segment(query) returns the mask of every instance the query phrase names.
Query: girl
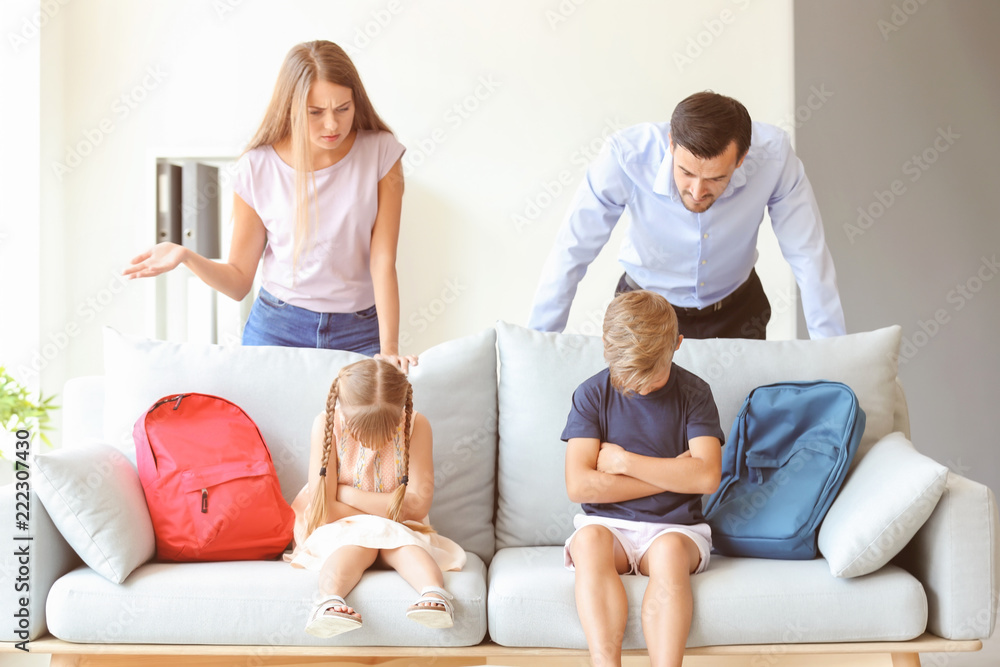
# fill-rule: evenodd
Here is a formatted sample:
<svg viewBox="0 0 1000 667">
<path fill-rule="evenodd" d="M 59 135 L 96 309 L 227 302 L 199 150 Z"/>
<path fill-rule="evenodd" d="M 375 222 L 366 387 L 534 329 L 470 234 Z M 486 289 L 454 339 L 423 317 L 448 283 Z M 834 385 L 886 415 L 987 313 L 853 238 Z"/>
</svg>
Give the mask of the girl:
<svg viewBox="0 0 1000 667">
<path fill-rule="evenodd" d="M 381 357 L 405 370 L 416 358 L 398 356 L 399 300 L 395 265 L 403 188 L 401 157 L 405 150 L 372 106 L 353 63 L 339 46 L 326 40 L 297 44 L 286 56 L 263 121 L 238 164 L 234 184 L 234 229 L 228 261 L 213 261 L 175 243 L 161 243 L 132 259 L 124 274 L 132 278 L 160 275 L 183 263 L 209 286 L 239 301 L 250 291 L 258 264 L 263 256 L 262 286 L 243 331 L 243 344 L 343 349 Z"/>
<path fill-rule="evenodd" d="M 426 418 L 412 410 L 412 389 L 403 372 L 381 360 L 364 360 L 344 367 L 332 384 L 325 411 L 316 417 L 312 431 L 308 482 L 291 505 L 296 512 L 295 549 L 289 559 L 293 566 L 319 571 L 321 599 L 309 616 L 305 631 L 318 637 L 330 637 L 362 626 L 362 616 L 343 600 L 371 565 L 394 568 L 421 596 L 407 610 L 406 617 L 433 628 L 452 627 L 454 618 L 452 597 L 444 588 L 442 571 L 462 569 L 467 556 L 460 546 L 432 531 L 426 518 L 433 498 L 432 432 Z"/>
</svg>

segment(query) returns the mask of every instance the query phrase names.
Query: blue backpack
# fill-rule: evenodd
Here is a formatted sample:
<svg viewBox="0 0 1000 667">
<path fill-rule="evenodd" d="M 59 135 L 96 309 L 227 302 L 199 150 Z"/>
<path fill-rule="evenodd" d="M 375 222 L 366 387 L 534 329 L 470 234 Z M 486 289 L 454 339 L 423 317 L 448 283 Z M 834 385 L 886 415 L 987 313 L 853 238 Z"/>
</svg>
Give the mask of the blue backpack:
<svg viewBox="0 0 1000 667">
<path fill-rule="evenodd" d="M 722 477 L 719 489 L 708 498 L 704 513 L 711 527 L 714 549 L 723 555 L 796 560 L 813 559 L 817 554 L 817 531 L 841 486 L 857 450 L 865 427 L 866 418 L 851 388 L 839 382 L 814 381 L 810 382 L 784 382 L 758 387 L 749 393 L 734 423 L 722 456 Z"/>
</svg>

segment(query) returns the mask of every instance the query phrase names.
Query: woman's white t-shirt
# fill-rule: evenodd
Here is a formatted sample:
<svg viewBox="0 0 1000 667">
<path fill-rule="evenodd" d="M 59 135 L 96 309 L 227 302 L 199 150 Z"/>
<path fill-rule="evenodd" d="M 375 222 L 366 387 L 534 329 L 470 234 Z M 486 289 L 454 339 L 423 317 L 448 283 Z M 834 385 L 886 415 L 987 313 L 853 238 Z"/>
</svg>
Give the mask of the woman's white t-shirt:
<svg viewBox="0 0 1000 667">
<path fill-rule="evenodd" d="M 281 159 L 270 144 L 245 153 L 238 162 L 234 184 L 234 192 L 259 215 L 266 229 L 267 241 L 263 256 L 262 281 L 263 288 L 285 302 L 317 312 L 346 313 L 364 310 L 374 304 L 374 292 L 369 265 L 371 235 L 378 207 L 377 185 L 406 150 L 390 132 L 358 131 L 353 145 L 347 155 L 334 165 L 314 172 L 317 196 L 318 220 L 309 243 L 304 246 L 293 271 L 295 215 L 295 170 Z M 312 195 L 309 199 L 312 214 Z"/>
</svg>

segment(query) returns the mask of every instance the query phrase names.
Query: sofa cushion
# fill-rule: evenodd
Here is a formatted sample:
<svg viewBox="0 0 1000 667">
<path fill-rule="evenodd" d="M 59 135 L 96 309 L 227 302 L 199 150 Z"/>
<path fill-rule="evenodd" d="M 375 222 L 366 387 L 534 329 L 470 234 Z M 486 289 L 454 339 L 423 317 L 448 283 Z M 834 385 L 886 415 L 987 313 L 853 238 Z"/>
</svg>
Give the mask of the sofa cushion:
<svg viewBox="0 0 1000 667">
<path fill-rule="evenodd" d="M 874 445 L 865 457 L 849 475 L 821 525 L 818 541 L 820 551 L 829 563 L 831 573 L 838 577 L 855 577 L 876 571 L 898 554 L 930 516 L 944 491 L 948 471 L 946 467 L 917 452 L 902 433 L 896 432 L 887 436 Z"/>
<path fill-rule="evenodd" d="M 105 331 L 105 399 L 104 432 L 108 442 L 133 456 L 132 429 L 139 415 L 161 397 L 179 392 L 199 392 L 221 396 L 239 405 L 256 422 L 270 450 L 285 498 L 290 502 L 305 483 L 309 451 L 309 434 L 314 417 L 324 408 L 330 384 L 342 366 L 366 357 L 350 352 L 316 349 L 269 347 L 231 347 L 192 343 L 173 343 L 128 336 L 107 327 Z M 437 530 L 488 562 L 494 548 L 493 524 L 496 442 L 496 353 L 494 329 L 444 343 L 421 353 L 419 365 L 411 371 L 415 408 L 427 416 L 433 429 L 436 493 L 429 517 Z"/>
<path fill-rule="evenodd" d="M 93 444 L 85 447 L 59 450 L 35 456 L 36 490 L 46 510 L 64 538 L 84 562 L 110 581 L 120 584 L 137 567 L 152 558 L 155 552 L 154 531 L 139 478 L 131 462 L 118 450 L 103 444 Z"/>
<path fill-rule="evenodd" d="M 455 596 L 455 626 L 447 630 L 431 629 L 405 618 L 406 608 L 420 596 L 393 570 L 368 571 L 346 599 L 363 617 L 364 627 L 331 639 L 320 639 L 304 633 L 305 620 L 317 600 L 319 573 L 298 569 L 280 561 L 256 561 L 193 563 L 150 563 L 138 568 L 124 584 L 115 586 L 86 567 L 77 568 L 55 582 L 47 599 L 46 614 L 50 633 L 63 640 L 88 643 L 201 644 L 269 646 L 321 645 L 342 646 L 470 646 L 480 643 L 486 632 L 486 566 L 471 553 L 463 570 L 444 574 L 445 587 Z"/>
<path fill-rule="evenodd" d="M 869 576 L 855 579 L 832 578 L 824 560 L 784 561 L 714 556 L 706 571 L 691 578 L 695 606 L 687 646 L 831 642 L 904 641 L 923 634 L 927 619 L 927 600 L 921 584 L 907 572 L 892 564 Z M 488 599 L 489 636 L 503 646 L 539 646 L 586 649 L 586 641 L 577 613 L 574 595 L 574 573 L 563 568 L 563 547 L 526 547 L 499 550 L 490 565 Z M 630 605 L 623 646 L 626 650 L 646 648 L 639 621 L 641 603 L 648 578 L 634 574 L 622 577 Z"/>
<path fill-rule="evenodd" d="M 579 383 L 605 366 L 601 337 L 540 332 L 501 322 L 497 326 L 500 367 L 498 403 L 500 407 L 498 475 L 497 548 L 561 544 L 572 531 L 572 517 L 579 507 L 567 500 L 564 478 L 565 445 L 559 438 L 569 411 L 572 394 Z M 745 397 L 754 387 L 780 381 L 828 379 L 845 383 L 855 391 L 868 420 L 856 460 L 860 459 L 872 444 L 892 431 L 896 406 L 896 377 L 900 327 L 892 327 L 871 332 L 819 340 L 763 341 L 736 339 L 684 340 L 674 361 L 710 383 L 719 411 L 723 430 L 728 432 Z"/>
</svg>

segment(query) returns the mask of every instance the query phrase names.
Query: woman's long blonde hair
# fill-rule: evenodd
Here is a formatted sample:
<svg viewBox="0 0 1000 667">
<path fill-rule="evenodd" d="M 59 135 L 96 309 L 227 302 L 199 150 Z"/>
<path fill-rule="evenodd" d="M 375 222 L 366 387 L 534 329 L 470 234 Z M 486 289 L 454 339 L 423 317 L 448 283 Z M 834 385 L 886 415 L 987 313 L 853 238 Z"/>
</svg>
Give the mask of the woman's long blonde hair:
<svg viewBox="0 0 1000 667">
<path fill-rule="evenodd" d="M 354 64 L 341 47 L 329 41 L 317 40 L 296 45 L 286 55 L 262 123 L 246 148 L 246 152 L 265 145 L 273 145 L 291 136 L 292 158 L 295 171 L 295 223 L 293 259 L 293 268 L 312 234 L 309 211 L 311 189 L 314 225 L 318 218 L 315 183 L 310 156 L 311 151 L 308 126 L 307 98 L 314 81 L 324 81 L 351 89 L 355 108 L 352 130 L 368 130 L 391 131 L 372 106 Z"/>
<path fill-rule="evenodd" d="M 332 385 L 327 399 L 325 432 L 318 484 L 312 497 L 306 535 L 310 534 L 318 527 L 327 523 L 326 502 L 327 475 L 331 473 L 336 481 L 339 471 L 326 471 L 334 441 L 336 410 L 341 410 L 345 420 L 342 436 L 361 446 L 374 448 L 395 438 L 402 415 L 403 419 L 403 482 L 394 490 L 386 517 L 399 522 L 408 481 L 410 436 L 413 411 L 412 402 L 412 388 L 405 374 L 393 365 L 381 360 L 367 359 L 343 367 Z"/>
</svg>

